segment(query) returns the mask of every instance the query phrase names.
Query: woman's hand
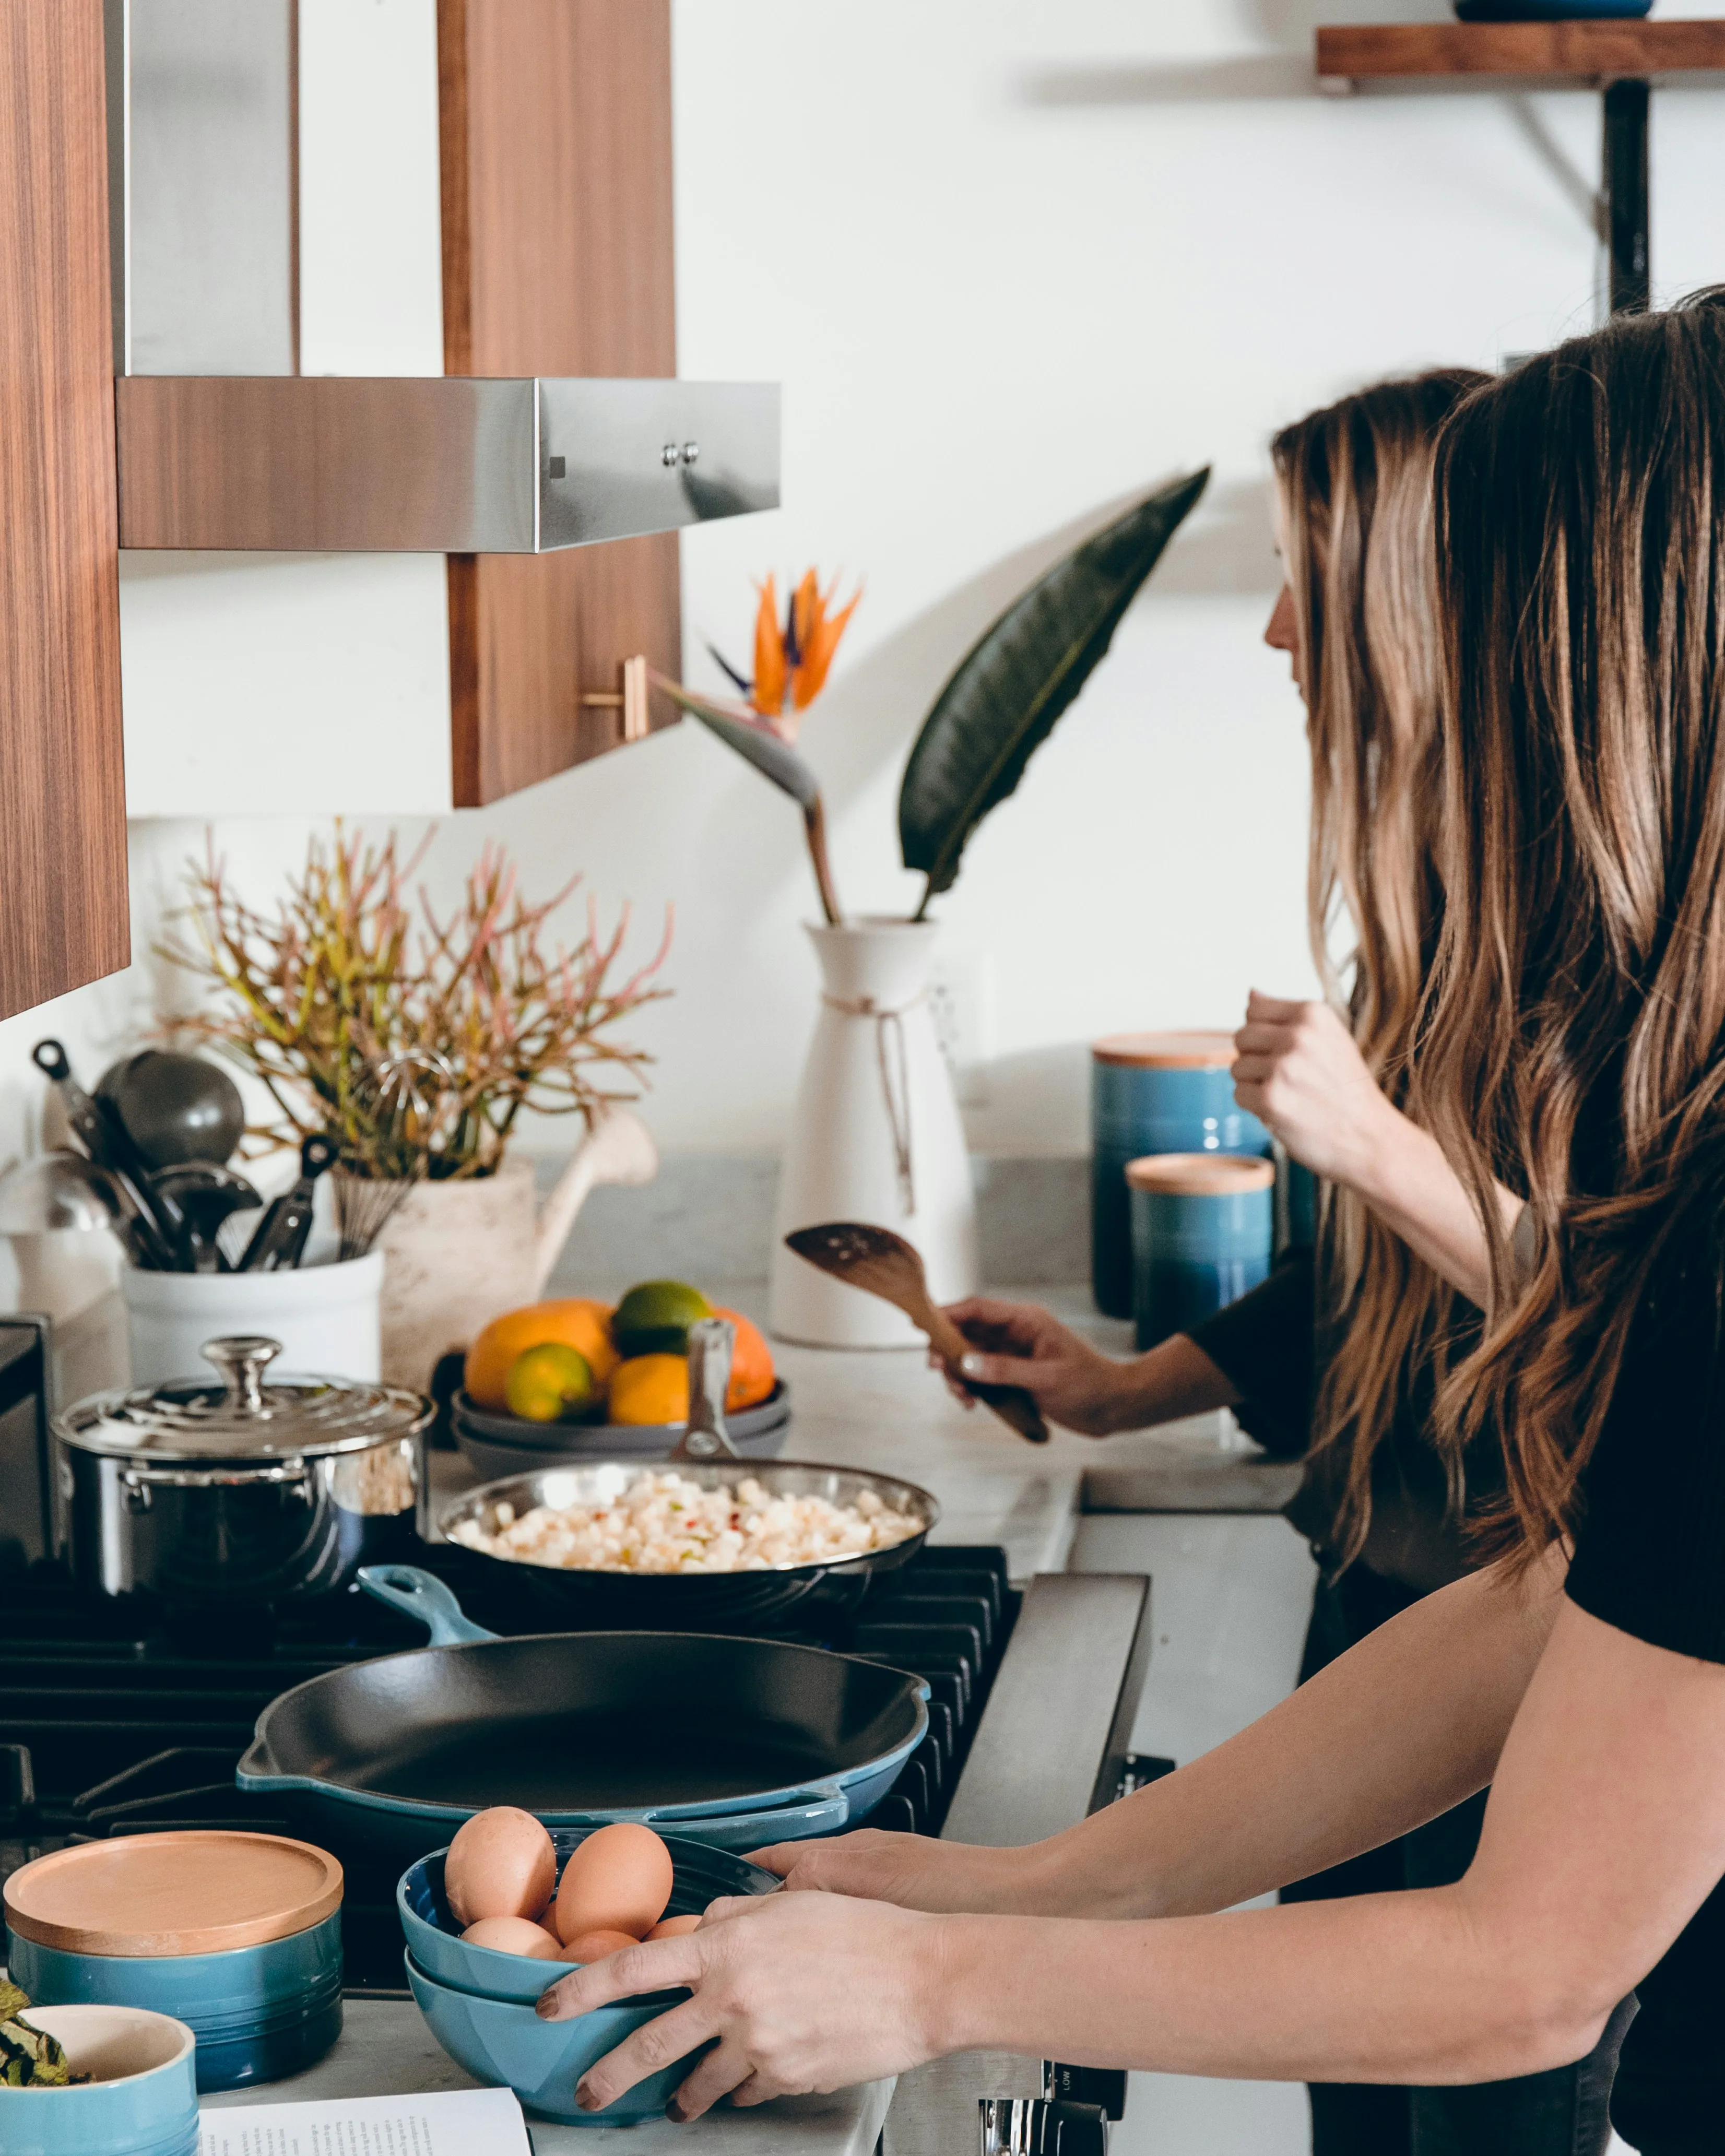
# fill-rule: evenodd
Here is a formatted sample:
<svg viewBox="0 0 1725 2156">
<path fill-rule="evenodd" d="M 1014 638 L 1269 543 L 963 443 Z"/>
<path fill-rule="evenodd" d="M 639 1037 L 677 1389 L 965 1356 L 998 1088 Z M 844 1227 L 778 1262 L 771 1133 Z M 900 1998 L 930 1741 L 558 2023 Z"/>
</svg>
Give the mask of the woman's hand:
<svg viewBox="0 0 1725 2156">
<path fill-rule="evenodd" d="M 980 1351 L 965 1355 L 956 1368 L 932 1353 L 931 1364 L 945 1371 L 949 1386 L 968 1407 L 977 1404 L 968 1388 L 973 1383 L 1013 1385 L 1029 1392 L 1050 1419 L 1071 1430 L 1097 1438 L 1236 1404 L 1242 1396 L 1217 1365 L 1188 1336 L 1175 1335 L 1130 1363 L 1117 1363 L 1100 1353 L 1040 1306 L 973 1298 L 949 1306 L 946 1313 Z"/>
<path fill-rule="evenodd" d="M 1258 1116 L 1296 1158 L 1320 1177 L 1371 1194 L 1381 1155 L 1405 1120 L 1385 1097 L 1370 1075 L 1343 1020 L 1324 1003 L 1283 1001 L 1251 992 L 1245 1023 L 1235 1036 L 1235 1091 L 1239 1106 Z"/>
<path fill-rule="evenodd" d="M 750 1852 L 748 1861 L 782 1876 L 788 1891 L 822 1892 L 886 1902 L 927 1912 L 1003 1912 L 1029 1908 L 1034 1861 L 1029 1850 L 994 1848 L 939 1840 L 927 1835 L 865 1829 L 831 1839 L 788 1842 Z"/>
<path fill-rule="evenodd" d="M 967 1385 L 976 1383 L 1014 1386 L 1029 1392 L 1047 1415 L 1064 1427 L 1087 1435 L 1105 1435 L 1130 1425 L 1131 1368 L 1106 1358 L 1039 1306 L 1014 1304 L 987 1298 L 971 1298 L 948 1306 L 946 1314 L 976 1347 L 955 1368 L 934 1354 L 930 1362 L 945 1371 L 952 1389 L 969 1408 L 977 1404 Z"/>
<path fill-rule="evenodd" d="M 896 2074 L 937 2055 L 943 1970 L 942 1918 L 840 1897 L 810 1893 L 726 1898 L 712 1903 L 696 1932 L 622 1950 L 559 1980 L 537 2002 L 541 2018 L 562 2020 L 641 1992 L 687 1986 L 694 1994 L 646 2024 L 585 2072 L 576 2092 L 580 2108 L 599 2112 L 643 2079 L 708 2046 L 666 2108 L 679 2123 L 699 2117 L 726 2093 L 742 2106 L 783 2095 L 832 2090 Z"/>
</svg>

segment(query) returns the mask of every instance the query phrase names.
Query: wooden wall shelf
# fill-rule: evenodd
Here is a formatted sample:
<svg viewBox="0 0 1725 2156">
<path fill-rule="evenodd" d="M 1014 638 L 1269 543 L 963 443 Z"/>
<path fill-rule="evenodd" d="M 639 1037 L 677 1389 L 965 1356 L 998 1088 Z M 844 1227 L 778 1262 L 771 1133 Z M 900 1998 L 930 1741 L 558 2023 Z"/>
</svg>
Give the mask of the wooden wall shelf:
<svg viewBox="0 0 1725 2156">
<path fill-rule="evenodd" d="M 1368 81 L 1481 76 L 1557 80 L 1594 87 L 1618 78 L 1651 80 L 1692 73 L 1725 73 L 1725 19 L 1656 21 L 1598 20 L 1538 23 L 1337 26 L 1317 29 L 1316 70 L 1322 86 L 1346 91 Z"/>
<path fill-rule="evenodd" d="M 1320 27 L 1315 35 L 1316 72 L 1321 90 L 1345 95 L 1367 84 L 1395 82 L 1406 88 L 1496 87 L 1512 80 L 1599 88 L 1603 93 L 1602 207 L 1609 269 L 1609 303 L 1612 313 L 1645 310 L 1651 297 L 1649 134 L 1651 84 L 1681 75 L 1725 74 L 1725 19 L 1441 23 Z"/>
</svg>

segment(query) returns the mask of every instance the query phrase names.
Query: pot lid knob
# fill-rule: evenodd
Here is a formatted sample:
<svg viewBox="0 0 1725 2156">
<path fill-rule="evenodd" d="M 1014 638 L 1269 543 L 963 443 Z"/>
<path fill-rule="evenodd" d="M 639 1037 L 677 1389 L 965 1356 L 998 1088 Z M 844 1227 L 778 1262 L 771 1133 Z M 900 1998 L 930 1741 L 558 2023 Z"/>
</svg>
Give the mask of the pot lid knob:
<svg viewBox="0 0 1725 2156">
<path fill-rule="evenodd" d="M 265 1336 L 224 1336 L 203 1342 L 199 1353 L 221 1372 L 228 1388 L 227 1404 L 238 1414 L 262 1414 L 265 1410 L 262 1386 L 262 1375 L 269 1363 L 283 1352 L 280 1342 Z"/>
</svg>

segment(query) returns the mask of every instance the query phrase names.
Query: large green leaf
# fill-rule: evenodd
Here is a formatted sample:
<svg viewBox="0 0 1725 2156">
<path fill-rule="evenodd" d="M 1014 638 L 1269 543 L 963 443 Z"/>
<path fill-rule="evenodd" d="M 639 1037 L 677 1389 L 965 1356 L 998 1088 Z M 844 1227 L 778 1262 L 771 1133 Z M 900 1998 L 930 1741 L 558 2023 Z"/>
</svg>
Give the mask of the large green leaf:
<svg viewBox="0 0 1725 2156">
<path fill-rule="evenodd" d="M 1015 790 L 1030 758 L 1106 652 L 1121 619 L 1178 526 L 1202 494 L 1209 475 L 1208 467 L 1148 496 L 1045 574 L 995 621 L 963 660 L 938 696 L 913 746 L 900 793 L 899 820 L 903 864 L 928 877 L 919 918 L 932 898 L 953 884 L 965 844 L 984 816 Z"/>
</svg>

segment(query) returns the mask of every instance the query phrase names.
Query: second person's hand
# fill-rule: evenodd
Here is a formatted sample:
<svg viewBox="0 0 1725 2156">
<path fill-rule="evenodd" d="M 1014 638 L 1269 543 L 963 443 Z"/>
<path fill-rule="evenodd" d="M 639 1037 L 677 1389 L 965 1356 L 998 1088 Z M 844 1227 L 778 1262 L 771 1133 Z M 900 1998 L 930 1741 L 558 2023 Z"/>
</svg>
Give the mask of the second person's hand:
<svg viewBox="0 0 1725 2156">
<path fill-rule="evenodd" d="M 1068 1430 L 1100 1437 L 1129 1425 L 1128 1368 L 1101 1354 L 1039 1306 L 974 1296 L 948 1306 L 946 1313 L 973 1346 L 955 1368 L 932 1356 L 966 1405 L 975 1404 L 967 1389 L 976 1383 L 1017 1387 L 1029 1392 L 1048 1416 Z"/>
<path fill-rule="evenodd" d="M 1235 1090 L 1237 1104 L 1259 1117 L 1296 1159 L 1322 1178 L 1370 1193 L 1379 1154 L 1404 1120 L 1373 1081 L 1343 1018 L 1323 1002 L 1281 1000 L 1252 991 L 1245 1024 L 1235 1036 Z"/>
</svg>

